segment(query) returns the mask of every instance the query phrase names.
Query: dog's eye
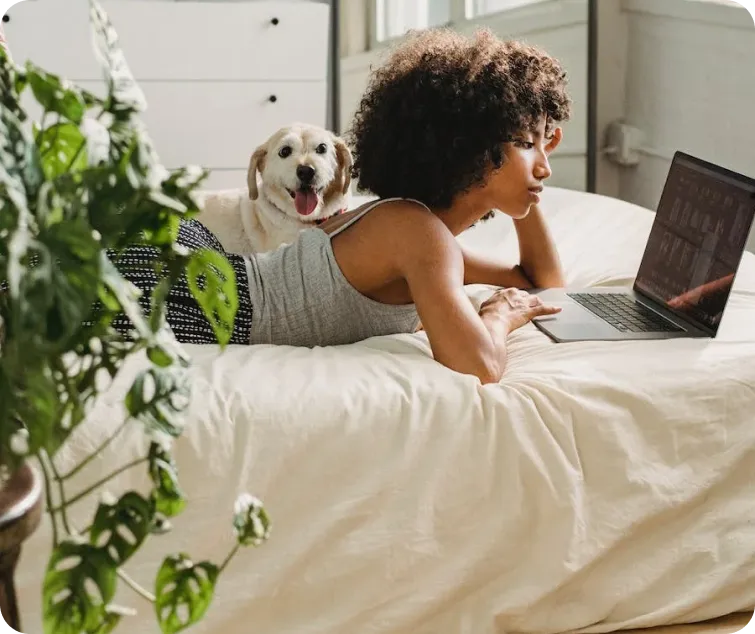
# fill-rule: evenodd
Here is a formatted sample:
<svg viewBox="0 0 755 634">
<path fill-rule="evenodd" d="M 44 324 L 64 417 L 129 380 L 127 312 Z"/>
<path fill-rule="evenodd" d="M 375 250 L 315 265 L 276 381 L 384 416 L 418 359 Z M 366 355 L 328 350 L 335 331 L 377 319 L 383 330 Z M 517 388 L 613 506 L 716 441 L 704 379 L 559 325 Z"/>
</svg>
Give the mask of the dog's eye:
<svg viewBox="0 0 755 634">
<path fill-rule="evenodd" d="M 324 143 L 322 143 L 316 147 L 316 153 L 321 154 L 325 154 L 327 151 L 327 145 Z"/>
<path fill-rule="evenodd" d="M 282 158 L 286 158 L 291 155 L 293 149 L 289 146 L 284 146 L 279 150 L 278 155 Z"/>
</svg>

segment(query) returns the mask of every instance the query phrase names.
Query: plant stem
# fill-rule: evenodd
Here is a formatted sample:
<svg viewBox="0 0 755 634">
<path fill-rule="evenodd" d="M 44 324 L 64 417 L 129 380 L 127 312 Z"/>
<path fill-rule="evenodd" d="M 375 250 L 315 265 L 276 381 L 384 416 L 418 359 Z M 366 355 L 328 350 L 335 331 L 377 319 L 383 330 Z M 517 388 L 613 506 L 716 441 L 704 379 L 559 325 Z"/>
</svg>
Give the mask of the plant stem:
<svg viewBox="0 0 755 634">
<path fill-rule="evenodd" d="M 48 463 L 54 478 L 58 486 L 58 490 L 60 499 L 60 507 L 62 510 L 61 516 L 64 529 L 69 537 L 72 533 L 67 516 L 66 509 L 67 505 L 65 491 L 63 483 L 52 460 L 45 450 L 41 450 L 40 453 Z"/>
<path fill-rule="evenodd" d="M 94 484 L 67 501 L 65 505 L 61 504 L 61 506 L 55 508 L 52 512 L 59 512 L 72 505 L 77 502 L 121 473 L 133 467 L 148 461 L 148 458 L 140 458 L 129 463 L 111 473 Z"/>
<path fill-rule="evenodd" d="M 67 480 L 76 475 L 102 452 L 123 430 L 130 419 L 128 417 L 115 431 L 112 435 L 108 438 L 92 453 L 77 466 L 60 478 L 64 481 Z"/>
<path fill-rule="evenodd" d="M 221 565 L 219 569 L 219 573 L 222 573 L 226 567 L 230 562 L 236 554 L 240 548 L 240 544 L 237 543 L 228 555 Z"/>
<path fill-rule="evenodd" d="M 39 146 L 39 140 L 41 135 L 44 131 L 47 118 L 49 111 L 45 110 L 42 116 L 40 123 L 40 131 L 35 140 L 35 144 Z"/>
<path fill-rule="evenodd" d="M 155 603 L 156 597 L 149 592 L 132 579 L 129 575 L 119 568 L 117 571 L 117 575 L 138 594 L 151 603 Z"/>
<path fill-rule="evenodd" d="M 51 490 L 51 480 L 45 464 L 40 452 L 37 456 L 43 475 L 45 482 L 45 492 L 47 509 L 51 519 L 53 536 L 53 548 L 57 547 L 59 543 L 59 538 L 57 522 L 53 509 Z"/>
</svg>

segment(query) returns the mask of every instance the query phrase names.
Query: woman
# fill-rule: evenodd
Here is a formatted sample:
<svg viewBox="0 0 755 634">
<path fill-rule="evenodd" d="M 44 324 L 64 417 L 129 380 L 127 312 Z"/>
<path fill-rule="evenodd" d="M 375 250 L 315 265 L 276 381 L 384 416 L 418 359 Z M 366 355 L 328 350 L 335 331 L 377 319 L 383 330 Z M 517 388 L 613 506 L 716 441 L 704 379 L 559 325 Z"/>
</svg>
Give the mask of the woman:
<svg viewBox="0 0 755 634">
<path fill-rule="evenodd" d="M 301 233 L 297 241 L 274 252 L 247 258 L 227 255 L 236 270 L 240 304 L 231 343 L 265 343 L 310 346 L 347 344 L 377 335 L 414 332 L 421 321 L 436 360 L 453 370 L 477 376 L 483 383 L 499 381 L 505 368 L 507 335 L 535 317 L 559 312 L 518 288 L 563 286 L 564 278 L 554 245 L 537 202 L 545 180 L 551 175 L 548 157 L 562 139 L 561 129 L 553 125 L 568 118 L 570 107 L 564 72 L 559 63 L 540 50 L 515 42 L 503 42 L 485 30 L 470 38 L 442 29 L 411 34 L 374 74 L 359 107 L 350 135 L 354 154 L 354 175 L 361 189 L 374 193 L 380 199 Z M 520 245 L 521 265 L 512 268 L 466 252 L 454 237 L 490 214 L 494 208 L 513 218 Z M 180 342 L 215 343 L 211 328 L 190 295 L 183 278 L 168 297 L 168 320 Z M 178 240 L 189 247 L 222 248 L 213 235 L 196 220 L 182 225 Z M 465 293 L 463 286 L 474 282 L 502 286 L 477 312 Z M 127 274 L 144 291 L 146 302 L 156 280 L 149 272 Z M 148 250 L 137 248 L 123 257 L 118 265 L 139 265 Z"/>
</svg>

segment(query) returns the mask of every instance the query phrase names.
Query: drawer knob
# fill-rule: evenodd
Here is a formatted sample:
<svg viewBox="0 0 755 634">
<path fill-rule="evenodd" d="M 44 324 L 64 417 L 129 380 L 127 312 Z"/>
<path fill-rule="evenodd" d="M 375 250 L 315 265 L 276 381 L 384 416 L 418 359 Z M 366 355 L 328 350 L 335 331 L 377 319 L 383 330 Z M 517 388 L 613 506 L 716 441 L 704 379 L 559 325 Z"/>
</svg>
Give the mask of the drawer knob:
<svg viewBox="0 0 755 634">
<path fill-rule="evenodd" d="M 279 23 L 280 22 L 278 18 L 277 17 L 273 17 L 271 20 L 271 24 L 275 26 L 277 26 Z"/>
<path fill-rule="evenodd" d="M 7 15 L 3 15 L 2 20 L 5 24 L 6 23 L 10 22 L 10 16 L 6 14 Z"/>
<path fill-rule="evenodd" d="M 277 96 L 273 94 L 274 95 L 270 95 L 268 99 L 271 103 L 273 103 L 277 102 Z"/>
</svg>

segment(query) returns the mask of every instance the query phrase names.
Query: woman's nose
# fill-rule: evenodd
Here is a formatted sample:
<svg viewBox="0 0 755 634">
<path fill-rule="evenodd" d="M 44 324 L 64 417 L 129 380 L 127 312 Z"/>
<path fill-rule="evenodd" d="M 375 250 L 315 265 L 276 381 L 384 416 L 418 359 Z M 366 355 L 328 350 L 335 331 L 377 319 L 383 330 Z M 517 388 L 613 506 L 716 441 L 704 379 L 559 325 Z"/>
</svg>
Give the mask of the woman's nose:
<svg viewBox="0 0 755 634">
<path fill-rule="evenodd" d="M 538 159 L 535 167 L 534 174 L 539 180 L 543 180 L 548 179 L 552 175 L 552 171 L 547 157 L 544 155 Z"/>
</svg>

